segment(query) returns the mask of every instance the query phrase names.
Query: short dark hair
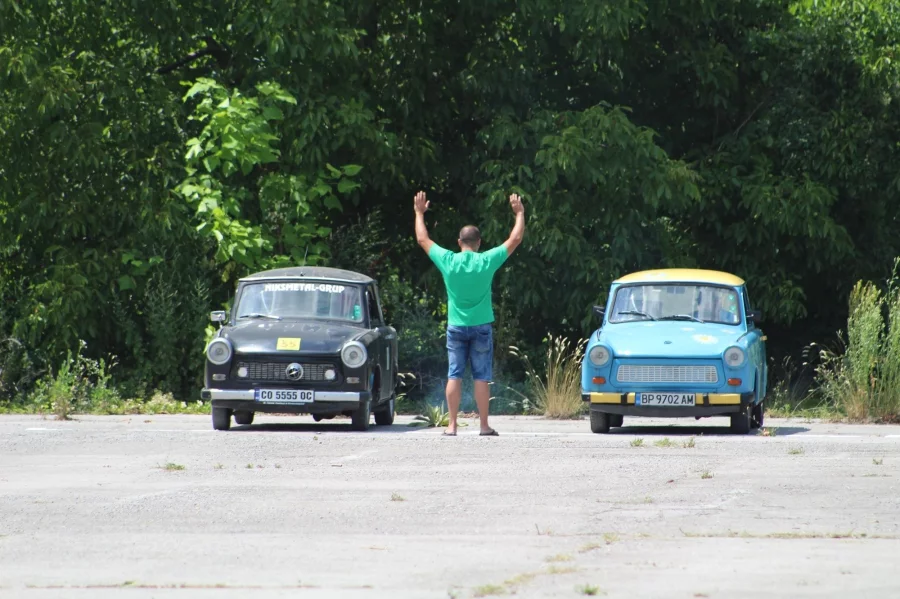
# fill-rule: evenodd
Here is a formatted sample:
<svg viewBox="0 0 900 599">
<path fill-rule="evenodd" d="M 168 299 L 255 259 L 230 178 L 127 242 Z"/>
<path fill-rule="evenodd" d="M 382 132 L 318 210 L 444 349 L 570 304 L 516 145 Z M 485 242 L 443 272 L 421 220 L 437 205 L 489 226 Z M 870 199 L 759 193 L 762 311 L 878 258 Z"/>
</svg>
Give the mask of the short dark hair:
<svg viewBox="0 0 900 599">
<path fill-rule="evenodd" d="M 473 246 L 477 244 L 481 241 L 481 234 L 479 229 L 473 225 L 467 225 L 461 229 L 459 236 L 459 240 L 464 244 L 468 246 Z"/>
</svg>

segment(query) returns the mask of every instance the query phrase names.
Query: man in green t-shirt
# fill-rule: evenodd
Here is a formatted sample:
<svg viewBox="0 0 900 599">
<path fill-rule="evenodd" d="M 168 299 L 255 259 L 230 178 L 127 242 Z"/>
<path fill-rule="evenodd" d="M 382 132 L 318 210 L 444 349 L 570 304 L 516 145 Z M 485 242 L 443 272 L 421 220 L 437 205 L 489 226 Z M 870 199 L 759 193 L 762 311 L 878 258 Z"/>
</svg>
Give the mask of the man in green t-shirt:
<svg viewBox="0 0 900 599">
<path fill-rule="evenodd" d="M 450 421 L 445 435 L 456 436 L 457 418 L 461 398 L 462 380 L 467 364 L 471 364 L 475 390 L 475 399 L 479 411 L 481 436 L 497 436 L 497 432 L 488 425 L 490 391 L 488 386 L 492 380 L 493 350 L 492 324 L 494 320 L 491 296 L 493 276 L 522 241 L 525 228 L 524 207 L 519 196 L 513 193 L 509 199 L 515 218 L 515 224 L 509 237 L 502 245 L 480 254 L 481 237 L 479 229 L 471 224 L 460 231 L 458 243 L 461 251 L 456 253 L 438 246 L 429 237 L 424 218 L 429 205 L 424 192 L 419 192 L 414 199 L 416 222 L 415 226 L 417 241 L 437 267 L 443 276 L 448 298 L 448 317 L 447 342 L 449 369 L 446 392 Z"/>
</svg>

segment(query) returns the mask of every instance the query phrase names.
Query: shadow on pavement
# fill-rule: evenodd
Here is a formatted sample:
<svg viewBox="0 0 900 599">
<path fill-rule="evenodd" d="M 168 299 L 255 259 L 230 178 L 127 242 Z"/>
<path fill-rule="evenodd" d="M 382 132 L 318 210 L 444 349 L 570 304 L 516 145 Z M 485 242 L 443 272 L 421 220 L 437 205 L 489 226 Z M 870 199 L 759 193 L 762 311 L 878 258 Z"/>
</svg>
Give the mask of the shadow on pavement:
<svg viewBox="0 0 900 599">
<path fill-rule="evenodd" d="M 625 435 L 682 436 L 725 436 L 730 437 L 751 436 L 770 436 L 781 437 L 799 434 L 810 431 L 808 427 L 765 427 L 761 430 L 753 430 L 747 435 L 736 435 L 730 432 L 729 427 L 689 426 L 631 426 L 610 429 L 609 435 Z M 764 430 L 771 430 L 775 433 L 771 435 L 764 434 Z"/>
<path fill-rule="evenodd" d="M 249 425 L 232 425 L 230 431 L 237 432 L 272 432 L 295 433 L 337 433 L 358 434 L 362 432 L 351 430 L 349 418 L 348 420 L 313 422 L 275 423 L 265 423 Z M 422 429 L 420 428 L 397 424 L 389 426 L 370 425 L 369 429 L 364 434 L 374 433 L 379 434 L 387 434 L 408 433 L 417 431 Z"/>
</svg>

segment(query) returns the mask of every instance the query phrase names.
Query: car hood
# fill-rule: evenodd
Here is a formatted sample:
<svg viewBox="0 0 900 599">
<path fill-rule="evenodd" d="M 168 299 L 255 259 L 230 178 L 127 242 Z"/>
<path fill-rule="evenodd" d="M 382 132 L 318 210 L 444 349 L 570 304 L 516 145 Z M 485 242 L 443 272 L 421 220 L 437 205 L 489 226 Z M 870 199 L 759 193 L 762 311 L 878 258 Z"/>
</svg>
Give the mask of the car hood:
<svg viewBox="0 0 900 599">
<path fill-rule="evenodd" d="M 367 331 L 362 327 L 318 321 L 303 321 L 299 320 L 283 321 L 260 320 L 255 319 L 241 322 L 235 326 L 226 328 L 222 335 L 231 341 L 237 354 L 266 354 L 270 353 L 289 354 L 337 354 L 345 342 L 360 337 Z M 291 349 L 278 349 L 278 340 L 280 339 L 299 340 L 299 350 Z"/>
<path fill-rule="evenodd" d="M 681 358 L 688 357 L 720 357 L 728 347 L 737 344 L 739 339 L 744 333 L 741 327 L 707 323 L 698 323 L 686 321 L 666 321 L 660 322 L 643 321 L 606 325 L 600 332 L 598 341 L 610 349 L 614 357 L 622 358 L 643 357 Z"/>
</svg>

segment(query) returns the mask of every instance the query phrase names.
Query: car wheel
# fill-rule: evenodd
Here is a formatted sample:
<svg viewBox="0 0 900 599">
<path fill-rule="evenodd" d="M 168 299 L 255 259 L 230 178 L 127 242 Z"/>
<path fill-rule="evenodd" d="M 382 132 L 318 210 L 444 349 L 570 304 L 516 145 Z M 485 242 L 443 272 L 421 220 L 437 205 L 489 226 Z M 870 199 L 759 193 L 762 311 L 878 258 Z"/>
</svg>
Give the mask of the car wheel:
<svg viewBox="0 0 900 599">
<path fill-rule="evenodd" d="M 591 411 L 590 416 L 591 432 L 598 434 L 604 434 L 609 432 L 610 426 L 610 415 L 602 412 L 595 411 Z"/>
<path fill-rule="evenodd" d="M 367 431 L 369 427 L 371 412 L 371 404 L 369 400 L 361 401 L 360 406 L 351 414 L 351 429 L 355 431 Z"/>
<path fill-rule="evenodd" d="M 610 427 L 622 427 L 624 420 L 624 416 L 620 414 L 608 414 L 609 424 Z"/>
<path fill-rule="evenodd" d="M 229 430 L 231 422 L 232 410 L 225 408 L 220 408 L 214 407 L 212 410 L 212 414 L 213 428 L 216 430 Z"/>
<path fill-rule="evenodd" d="M 753 406 L 751 414 L 751 427 L 754 429 L 758 429 L 762 428 L 764 424 L 764 420 L 765 402 L 763 401 Z"/>
<path fill-rule="evenodd" d="M 239 425 L 251 425 L 253 422 L 255 414 L 254 412 L 246 411 L 234 411 L 234 417 L 235 423 Z"/>
<path fill-rule="evenodd" d="M 734 434 L 747 434 L 751 429 L 751 414 L 752 408 L 751 406 L 747 406 L 737 413 L 731 414 L 730 431 Z"/>
<path fill-rule="evenodd" d="M 375 424 L 381 426 L 388 426 L 393 425 L 395 413 L 395 398 L 392 396 L 385 406 L 374 412 Z"/>
</svg>

